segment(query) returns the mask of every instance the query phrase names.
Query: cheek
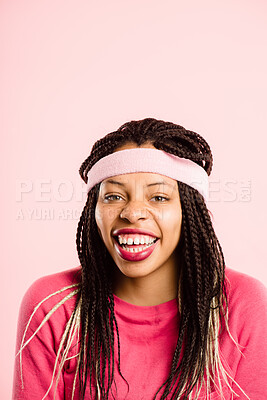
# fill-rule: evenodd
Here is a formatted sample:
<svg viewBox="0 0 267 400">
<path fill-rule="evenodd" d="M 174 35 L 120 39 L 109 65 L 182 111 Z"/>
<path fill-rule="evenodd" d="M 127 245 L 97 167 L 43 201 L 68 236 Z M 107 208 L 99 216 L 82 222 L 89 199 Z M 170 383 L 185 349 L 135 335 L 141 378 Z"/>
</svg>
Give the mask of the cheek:
<svg viewBox="0 0 267 400">
<path fill-rule="evenodd" d="M 116 218 L 117 214 L 116 210 L 113 209 L 115 208 L 103 206 L 101 204 L 97 204 L 95 210 L 95 218 L 98 229 L 98 231 L 102 240 L 107 239 L 110 235 L 112 224 L 113 222 Z"/>
<path fill-rule="evenodd" d="M 161 220 L 162 226 L 167 235 L 170 240 L 177 240 L 177 236 L 180 236 L 182 221 L 182 212 L 180 208 L 178 207 L 174 207 L 173 209 L 165 210 L 163 210 Z"/>
<path fill-rule="evenodd" d="M 103 210 L 99 206 L 97 203 L 95 210 L 95 218 L 97 226 L 98 231 L 101 238 L 103 241 L 103 237 L 102 232 L 104 232 L 104 220 L 106 219 L 103 219 Z"/>
<path fill-rule="evenodd" d="M 164 224 L 169 224 L 169 226 L 179 225 L 181 223 L 182 219 L 182 215 L 181 208 L 177 206 L 178 207 L 174 206 L 171 208 L 162 209 L 162 211 L 160 217 L 160 218 Z"/>
</svg>

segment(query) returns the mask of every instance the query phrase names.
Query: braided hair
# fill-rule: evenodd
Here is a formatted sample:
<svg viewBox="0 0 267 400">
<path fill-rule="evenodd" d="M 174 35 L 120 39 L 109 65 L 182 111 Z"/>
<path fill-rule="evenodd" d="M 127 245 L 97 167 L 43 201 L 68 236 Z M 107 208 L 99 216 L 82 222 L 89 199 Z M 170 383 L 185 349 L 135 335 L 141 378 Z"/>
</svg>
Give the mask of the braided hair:
<svg viewBox="0 0 267 400">
<path fill-rule="evenodd" d="M 213 389 L 211 383 L 220 393 L 224 399 L 222 383 L 234 393 L 231 383 L 235 383 L 247 398 L 249 398 L 223 365 L 219 349 L 219 340 L 222 329 L 226 329 L 231 340 L 237 345 L 229 330 L 228 319 L 227 279 L 225 275 L 225 263 L 222 249 L 213 228 L 211 218 L 203 197 L 197 190 L 179 180 L 178 187 L 182 211 L 181 235 L 175 253 L 179 261 L 178 282 L 177 286 L 180 321 L 177 327 L 178 337 L 168 378 L 160 387 L 155 387 L 154 399 L 197 399 L 204 383 L 207 399 Z M 34 337 L 42 326 L 58 308 L 72 297 L 76 295 L 76 305 L 66 324 L 58 349 L 51 383 L 43 399 L 47 397 L 55 380 L 55 394 L 61 372 L 72 348 L 78 348 L 76 368 L 72 390 L 72 399 L 76 392 L 78 379 L 80 399 L 85 400 L 86 387 L 89 383 L 91 398 L 107 400 L 113 395 L 111 387 L 115 383 L 114 372 L 115 359 L 118 359 L 118 372 L 130 388 L 123 374 L 123 366 L 120 361 L 120 346 L 119 331 L 114 310 L 114 298 L 112 288 L 112 273 L 116 265 L 100 237 L 95 218 L 95 212 L 100 186 L 100 182 L 90 190 L 78 224 L 76 239 L 77 250 L 81 266 L 81 282 L 62 288 L 41 301 L 34 310 L 25 329 L 19 352 L 22 372 L 21 352 Z M 212 154 L 208 143 L 198 134 L 179 125 L 150 118 L 137 121 L 131 121 L 124 124 L 116 131 L 110 133 L 95 143 L 89 156 L 82 164 L 79 170 L 81 178 L 87 183 L 87 173 L 97 161 L 115 151 L 126 143 L 134 143 L 138 146 L 149 142 L 156 148 L 177 156 L 189 159 L 201 166 L 210 175 L 213 162 Z M 74 289 L 50 310 L 32 336 L 25 342 L 26 333 L 33 315 L 46 299 L 63 292 Z M 117 336 L 117 345 L 115 350 L 115 332 Z"/>
<path fill-rule="evenodd" d="M 218 370 L 223 367 L 220 362 L 218 349 L 219 321 L 226 320 L 228 306 L 225 283 L 225 264 L 222 249 L 214 231 L 208 210 L 201 194 L 195 189 L 179 181 L 179 192 L 183 216 L 180 243 L 183 260 L 181 266 L 178 296 L 181 316 L 178 339 L 168 379 L 161 386 L 155 389 L 154 399 L 158 398 L 159 391 L 164 388 L 161 400 L 171 395 L 171 399 L 184 398 L 191 398 L 193 387 L 200 389 L 205 371 L 209 374 L 210 364 Z M 94 387 L 102 399 L 108 399 L 114 377 L 114 362 L 115 352 L 118 353 L 119 372 L 124 379 L 120 362 L 120 348 L 119 333 L 114 311 L 114 301 L 111 285 L 111 273 L 114 263 L 98 233 L 94 215 L 100 184 L 96 184 L 90 191 L 78 225 L 76 243 L 82 270 L 80 303 L 81 323 L 81 340 L 78 366 L 81 398 L 84 399 L 86 385 L 89 380 L 90 388 Z M 88 158 L 82 163 L 79 172 L 82 179 L 87 183 L 87 173 L 97 161 L 111 153 L 124 144 L 131 142 L 139 146 L 148 142 L 156 148 L 183 158 L 189 159 L 201 166 L 210 175 L 213 163 L 211 150 L 207 142 L 198 134 L 179 125 L 152 118 L 147 118 L 142 120 L 126 122 L 116 131 L 110 133 L 95 143 Z M 116 329 L 118 338 L 118 348 L 114 350 L 114 333 Z M 181 357 L 183 344 L 185 349 Z"/>
</svg>

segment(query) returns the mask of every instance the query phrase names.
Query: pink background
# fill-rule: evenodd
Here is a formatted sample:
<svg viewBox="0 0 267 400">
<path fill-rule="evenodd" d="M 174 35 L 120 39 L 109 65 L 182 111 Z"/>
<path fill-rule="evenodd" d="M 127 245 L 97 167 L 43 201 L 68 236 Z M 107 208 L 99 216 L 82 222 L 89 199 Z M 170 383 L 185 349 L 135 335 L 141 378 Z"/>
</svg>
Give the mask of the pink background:
<svg viewBox="0 0 267 400">
<path fill-rule="evenodd" d="M 2 257 L 1 276 L 1 346 L 0 397 L 5 400 L 11 397 L 12 378 L 17 316 L 22 297 L 29 285 L 40 276 L 73 267 L 79 264 L 75 244 L 76 228 L 86 195 L 78 170 L 95 140 L 118 127 L 127 120 L 153 117 L 173 121 L 201 134 L 210 144 L 214 157 L 214 168 L 211 176 L 212 194 L 208 205 L 214 216 L 214 227 L 223 248 L 227 266 L 256 277 L 267 285 L 266 258 L 266 168 L 262 160 L 266 157 L 266 126 L 267 61 L 266 52 L 267 26 L 267 7 L 265 1 L 228 0 L 218 1 L 137 0 L 133 1 L 6 1 L 1 0 L 0 7 L 1 60 L 0 64 L 1 156 L 1 230 Z"/>
</svg>

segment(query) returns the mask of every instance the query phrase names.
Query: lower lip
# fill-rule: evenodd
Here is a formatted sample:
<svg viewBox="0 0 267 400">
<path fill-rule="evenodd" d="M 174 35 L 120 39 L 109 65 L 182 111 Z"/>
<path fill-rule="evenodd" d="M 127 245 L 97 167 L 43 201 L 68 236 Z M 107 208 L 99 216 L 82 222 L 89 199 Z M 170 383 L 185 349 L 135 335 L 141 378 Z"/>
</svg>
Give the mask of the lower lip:
<svg viewBox="0 0 267 400">
<path fill-rule="evenodd" d="M 149 257 L 152 253 L 157 245 L 157 243 L 160 241 L 158 240 L 153 244 L 144 250 L 136 253 L 132 252 L 134 253 L 128 251 L 124 249 L 117 243 L 115 239 L 114 238 L 115 244 L 115 248 L 119 255 L 124 259 L 128 261 L 141 261 Z"/>
</svg>

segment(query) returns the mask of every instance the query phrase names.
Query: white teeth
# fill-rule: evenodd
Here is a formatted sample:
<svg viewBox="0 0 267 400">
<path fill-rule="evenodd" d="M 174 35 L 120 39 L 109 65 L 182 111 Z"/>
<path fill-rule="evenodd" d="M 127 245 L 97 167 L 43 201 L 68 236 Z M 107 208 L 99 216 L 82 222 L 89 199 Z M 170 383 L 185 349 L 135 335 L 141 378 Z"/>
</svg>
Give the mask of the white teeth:
<svg viewBox="0 0 267 400">
<path fill-rule="evenodd" d="M 125 248 L 123 249 L 129 252 L 133 252 L 131 253 L 135 252 L 136 253 L 144 251 L 146 249 L 152 245 L 153 244 L 149 244 L 145 246 L 140 248 L 135 248 L 132 247 L 130 248 L 126 246 L 122 248 Z"/>
<path fill-rule="evenodd" d="M 147 245 L 153 243 L 155 240 L 155 238 L 147 236 L 143 236 L 129 237 L 128 238 L 124 236 L 120 235 L 118 235 L 118 238 L 119 244 L 138 245 L 142 244 L 141 245 L 145 244 Z"/>
</svg>

